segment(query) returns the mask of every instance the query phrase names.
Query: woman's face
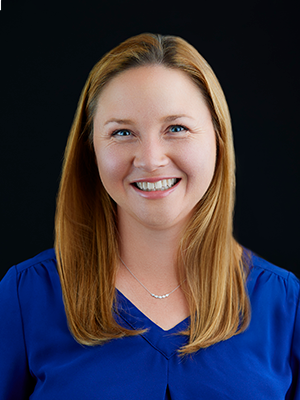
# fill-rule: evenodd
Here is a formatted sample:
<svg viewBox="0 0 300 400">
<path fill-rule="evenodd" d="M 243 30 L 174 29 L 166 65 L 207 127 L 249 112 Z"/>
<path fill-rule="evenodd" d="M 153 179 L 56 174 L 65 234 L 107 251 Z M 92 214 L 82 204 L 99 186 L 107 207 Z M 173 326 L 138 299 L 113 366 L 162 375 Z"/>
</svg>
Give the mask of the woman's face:
<svg viewBox="0 0 300 400">
<path fill-rule="evenodd" d="M 151 228 L 162 229 L 178 224 L 185 224 L 191 216 L 195 206 L 206 192 L 213 177 L 216 159 L 216 140 L 210 113 L 202 97 L 200 90 L 187 74 L 179 70 L 156 65 L 129 69 L 112 79 L 104 88 L 99 98 L 94 121 L 94 146 L 100 177 L 105 188 L 117 205 L 118 211 L 118 218 L 124 221 L 134 221 Z"/>
</svg>

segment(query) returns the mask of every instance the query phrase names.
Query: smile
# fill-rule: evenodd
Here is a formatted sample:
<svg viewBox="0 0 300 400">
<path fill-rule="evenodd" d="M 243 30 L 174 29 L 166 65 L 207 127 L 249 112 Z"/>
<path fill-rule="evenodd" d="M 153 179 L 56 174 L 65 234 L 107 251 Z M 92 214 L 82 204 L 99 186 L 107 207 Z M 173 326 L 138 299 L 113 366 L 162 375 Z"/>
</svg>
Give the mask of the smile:
<svg viewBox="0 0 300 400">
<path fill-rule="evenodd" d="M 175 185 L 179 180 L 180 179 L 173 178 L 171 179 L 166 179 L 160 180 L 156 182 L 145 182 L 147 181 L 139 182 L 135 182 L 135 184 L 140 190 L 145 191 L 163 191 L 168 189 Z"/>
</svg>

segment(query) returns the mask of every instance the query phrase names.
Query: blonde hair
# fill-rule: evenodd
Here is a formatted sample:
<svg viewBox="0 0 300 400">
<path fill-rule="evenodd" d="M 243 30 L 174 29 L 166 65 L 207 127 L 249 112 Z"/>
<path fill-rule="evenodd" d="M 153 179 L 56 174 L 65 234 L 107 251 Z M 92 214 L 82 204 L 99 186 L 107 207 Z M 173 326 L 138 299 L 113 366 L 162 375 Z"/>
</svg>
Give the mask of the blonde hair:
<svg viewBox="0 0 300 400">
<path fill-rule="evenodd" d="M 222 89 L 210 66 L 190 44 L 178 37 L 149 34 L 142 34 L 128 39 L 104 56 L 93 68 L 82 92 L 66 148 L 62 176 L 58 195 L 55 228 L 55 247 L 66 313 L 70 329 L 77 341 L 86 345 L 96 345 L 113 338 L 119 338 L 126 335 L 136 335 L 142 332 L 123 328 L 116 321 L 113 315 L 115 304 L 115 280 L 118 250 L 116 219 L 116 205 L 105 190 L 99 177 L 92 142 L 92 127 L 98 98 L 103 87 L 118 74 L 130 68 L 153 64 L 159 64 L 184 71 L 199 87 L 210 110 L 216 134 L 217 158 L 214 176 L 209 188 L 198 204 L 192 219 L 183 236 L 178 251 L 178 264 L 181 277 L 187 278 L 184 287 L 190 310 L 190 328 L 182 334 L 189 335 L 189 341 L 180 351 L 184 354 L 191 353 L 233 336 L 243 331 L 249 323 L 250 307 L 245 285 L 247 266 L 240 247 L 233 237 L 233 215 L 235 196 L 235 162 L 230 115 Z"/>
</svg>

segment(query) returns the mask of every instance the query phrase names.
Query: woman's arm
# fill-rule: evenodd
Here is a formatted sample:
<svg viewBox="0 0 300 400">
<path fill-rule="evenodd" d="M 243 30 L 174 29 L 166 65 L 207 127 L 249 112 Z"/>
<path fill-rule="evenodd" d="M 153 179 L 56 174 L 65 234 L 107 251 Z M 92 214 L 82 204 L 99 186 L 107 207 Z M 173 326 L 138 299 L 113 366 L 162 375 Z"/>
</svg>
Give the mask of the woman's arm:
<svg viewBox="0 0 300 400">
<path fill-rule="evenodd" d="M 293 338 L 291 350 L 291 366 L 293 374 L 292 373 L 293 378 L 290 389 L 287 395 L 286 400 L 300 400 L 300 314 L 299 307 L 300 297 L 299 284 L 296 286 L 296 279 L 292 279 L 295 283 L 294 289 L 295 291 L 292 297 L 297 303 L 297 306 L 295 318 Z"/>
<path fill-rule="evenodd" d="M 23 330 L 23 323 L 17 288 L 17 273 L 16 268 L 12 267 L 0 283 L 0 400 L 24 400 L 29 398 L 34 382 L 30 374 L 27 360 L 26 347 L 26 343 Z"/>
</svg>

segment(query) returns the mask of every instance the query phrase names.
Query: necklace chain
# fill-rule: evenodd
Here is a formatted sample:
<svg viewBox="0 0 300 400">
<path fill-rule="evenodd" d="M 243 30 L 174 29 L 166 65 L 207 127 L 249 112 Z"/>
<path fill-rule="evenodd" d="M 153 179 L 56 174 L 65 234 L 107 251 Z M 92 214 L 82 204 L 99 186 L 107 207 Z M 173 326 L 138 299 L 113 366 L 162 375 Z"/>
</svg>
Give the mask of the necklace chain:
<svg viewBox="0 0 300 400">
<path fill-rule="evenodd" d="M 136 280 L 151 296 L 157 299 L 163 299 L 168 297 L 178 289 L 185 281 L 185 280 L 181 283 L 174 289 L 170 292 L 166 294 L 162 295 L 157 295 L 150 292 L 145 286 L 133 273 L 127 266 L 120 256 L 120 260 L 125 267 L 128 271 Z"/>
</svg>

